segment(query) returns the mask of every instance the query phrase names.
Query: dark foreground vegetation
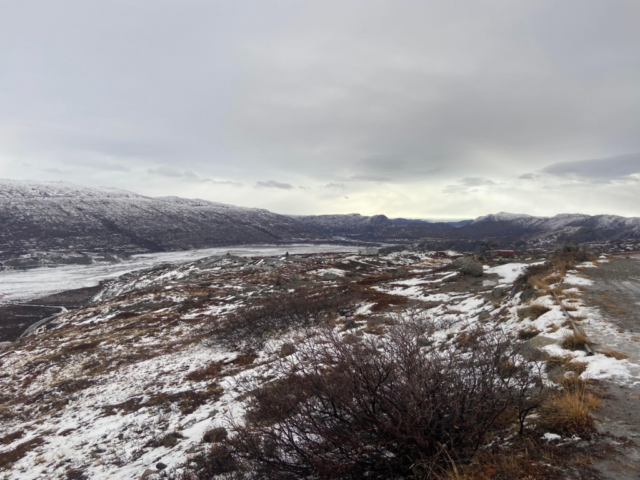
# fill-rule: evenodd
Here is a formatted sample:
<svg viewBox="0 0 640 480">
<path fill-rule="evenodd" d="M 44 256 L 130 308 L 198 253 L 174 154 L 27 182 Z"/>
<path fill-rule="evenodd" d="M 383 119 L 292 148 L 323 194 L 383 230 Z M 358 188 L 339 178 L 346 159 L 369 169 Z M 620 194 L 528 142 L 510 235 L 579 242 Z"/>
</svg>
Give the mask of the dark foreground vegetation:
<svg viewBox="0 0 640 480">
<path fill-rule="evenodd" d="M 328 328 L 314 334 L 313 342 L 304 343 L 297 356 L 283 358 L 277 367 L 278 379 L 263 385 L 251 383 L 242 386 L 252 397 L 244 419 L 228 418 L 233 435 L 220 435 L 206 454 L 195 459 L 184 478 L 193 479 L 227 478 L 242 479 L 340 479 L 557 478 L 567 461 L 540 438 L 548 431 L 588 437 L 595 429 L 589 412 L 599 401 L 586 383 L 576 377 L 556 389 L 545 388 L 541 376 L 545 363 L 524 347 L 503 335 L 488 332 L 480 328 L 467 331 L 458 341 L 456 348 L 432 348 L 425 339 L 434 326 L 418 318 L 408 318 L 383 337 L 340 336 Z M 583 454 L 567 449 L 559 452 L 577 462 Z"/>
</svg>

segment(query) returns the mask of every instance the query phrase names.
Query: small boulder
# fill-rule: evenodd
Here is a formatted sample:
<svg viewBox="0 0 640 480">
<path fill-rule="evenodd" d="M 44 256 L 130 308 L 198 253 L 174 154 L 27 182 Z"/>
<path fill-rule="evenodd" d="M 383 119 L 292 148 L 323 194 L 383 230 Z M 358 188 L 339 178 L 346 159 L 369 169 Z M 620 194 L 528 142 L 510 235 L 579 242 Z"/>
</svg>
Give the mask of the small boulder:
<svg viewBox="0 0 640 480">
<path fill-rule="evenodd" d="M 492 290 L 491 295 L 494 298 L 498 299 L 503 297 L 506 293 L 503 287 L 497 287 Z"/>
<path fill-rule="evenodd" d="M 464 266 L 466 264 L 473 261 L 470 257 L 462 257 L 455 259 L 452 263 L 453 267 L 456 268 L 460 268 Z"/>
<path fill-rule="evenodd" d="M 484 273 L 483 265 L 478 262 L 469 261 L 471 262 L 466 263 L 462 266 L 460 270 L 463 274 L 468 275 L 475 277 L 481 277 Z"/>
<path fill-rule="evenodd" d="M 295 346 L 289 343 L 285 343 L 281 346 L 279 354 L 283 358 L 292 355 L 292 354 L 296 353 L 297 350 Z"/>
<path fill-rule="evenodd" d="M 533 288 L 527 288 L 521 292 L 520 298 L 521 302 L 527 302 L 533 298 L 535 296 L 536 292 Z"/>
<path fill-rule="evenodd" d="M 530 347 L 539 349 L 545 347 L 545 346 L 559 343 L 557 339 L 547 337 L 540 335 L 538 335 L 528 340 L 527 342 Z"/>
<path fill-rule="evenodd" d="M 167 465 L 161 462 L 160 462 L 156 464 L 156 469 L 159 470 L 163 470 L 167 468 Z"/>
<path fill-rule="evenodd" d="M 334 281 L 338 279 L 340 277 L 336 274 L 330 273 L 325 273 L 322 277 L 323 280 L 328 281 Z"/>
<path fill-rule="evenodd" d="M 348 319 L 344 324 L 344 328 L 347 330 L 358 328 L 358 324 L 352 319 Z"/>
</svg>

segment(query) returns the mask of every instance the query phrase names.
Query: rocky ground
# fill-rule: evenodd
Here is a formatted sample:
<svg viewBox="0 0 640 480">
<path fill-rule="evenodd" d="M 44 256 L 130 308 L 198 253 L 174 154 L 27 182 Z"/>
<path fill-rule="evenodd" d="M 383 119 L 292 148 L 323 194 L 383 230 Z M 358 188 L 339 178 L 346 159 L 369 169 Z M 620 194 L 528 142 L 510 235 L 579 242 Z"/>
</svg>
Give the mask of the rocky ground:
<svg viewBox="0 0 640 480">
<path fill-rule="evenodd" d="M 92 303 L 62 315 L 31 332 L 0 353 L 0 418 L 3 428 L 0 440 L 0 479 L 87 478 L 145 478 L 176 477 L 193 457 L 206 452 L 205 431 L 226 426 L 229 415 L 242 416 L 248 399 L 240 384 L 245 379 L 265 383 L 273 380 L 273 364 L 283 355 L 293 355 L 304 331 L 297 329 L 282 330 L 249 349 L 230 342 L 212 342 L 218 324 L 234 314 L 248 314 L 254 306 L 287 301 L 296 296 L 336 298 L 348 292 L 355 300 L 337 309 L 330 322 L 340 334 L 364 337 L 385 335 L 388 329 L 410 315 L 421 315 L 433 325 L 427 345 L 448 349 L 464 342 L 465 330 L 478 324 L 537 346 L 547 358 L 563 358 L 580 366 L 581 376 L 603 382 L 614 393 L 600 412 L 601 430 L 612 434 L 586 440 L 549 433 L 548 442 L 558 442 L 558 452 L 580 445 L 591 459 L 612 446 L 622 455 L 608 459 L 620 471 L 630 475 L 633 449 L 625 447 L 635 431 L 633 422 L 623 418 L 635 404 L 633 386 L 636 373 L 631 359 L 618 360 L 600 351 L 610 346 L 604 332 L 613 339 L 624 333 L 634 346 L 631 323 L 619 326 L 590 300 L 597 296 L 598 275 L 616 268 L 616 260 L 584 264 L 567 274 L 560 297 L 580 318 L 588 333 L 599 340 L 594 357 L 560 346 L 569 329 L 559 305 L 546 289 L 510 295 L 520 274 L 531 264 L 541 263 L 532 257 L 513 262 L 492 259 L 483 265 L 481 276 L 465 275 L 451 264 L 455 255 L 405 251 L 370 257 L 347 254 L 318 254 L 244 258 L 225 254 L 178 265 L 161 265 L 105 283 Z M 587 459 L 578 467 L 559 467 L 563 478 L 634 478 L 609 476 L 613 470 L 600 464 L 601 477 Z M 623 399 L 617 391 L 631 392 Z"/>
</svg>

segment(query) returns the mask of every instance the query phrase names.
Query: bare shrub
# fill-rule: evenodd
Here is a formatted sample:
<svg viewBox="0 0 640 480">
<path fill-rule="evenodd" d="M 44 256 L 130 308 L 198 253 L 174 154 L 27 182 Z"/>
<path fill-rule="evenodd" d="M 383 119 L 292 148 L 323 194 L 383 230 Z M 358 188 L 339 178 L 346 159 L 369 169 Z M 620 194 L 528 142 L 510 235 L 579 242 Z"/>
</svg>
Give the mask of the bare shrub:
<svg viewBox="0 0 640 480">
<path fill-rule="evenodd" d="M 538 364 L 525 361 L 506 337 L 489 334 L 479 329 L 467 331 L 464 343 L 455 349 L 441 351 L 419 346 L 418 337 L 425 327 L 409 323 L 392 327 L 385 340 L 375 336 L 346 340 L 331 331 L 323 332 L 321 341 L 300 345 L 298 356 L 280 360 L 279 380 L 260 386 L 252 384 L 245 387 L 253 393 L 243 423 L 230 419 L 235 435 L 225 442 L 234 459 L 262 478 L 282 479 L 297 478 L 359 478 L 378 479 L 420 477 L 432 478 L 437 473 L 447 470 L 452 458 L 456 463 L 468 461 L 487 439 L 489 433 L 498 429 L 501 417 L 508 416 L 519 420 L 521 433 L 528 414 L 540 406 L 546 393 L 540 381 Z"/>
<path fill-rule="evenodd" d="M 240 309 L 217 323 L 211 330 L 211 337 L 214 342 L 230 348 L 261 348 L 268 337 L 297 328 L 308 327 L 323 323 L 333 316 L 337 316 L 340 311 L 355 303 L 356 298 L 351 292 L 325 292 L 314 294 L 303 292 L 290 295 L 285 295 L 269 298 L 256 305 Z"/>
</svg>

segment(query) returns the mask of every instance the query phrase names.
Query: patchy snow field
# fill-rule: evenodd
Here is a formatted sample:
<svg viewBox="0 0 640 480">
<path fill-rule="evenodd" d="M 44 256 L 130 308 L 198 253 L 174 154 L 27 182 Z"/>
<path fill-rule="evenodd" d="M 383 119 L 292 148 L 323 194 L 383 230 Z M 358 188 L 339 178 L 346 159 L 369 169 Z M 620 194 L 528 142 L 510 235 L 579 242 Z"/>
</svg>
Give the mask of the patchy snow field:
<svg viewBox="0 0 640 480">
<path fill-rule="evenodd" d="M 189 259 L 176 254 L 145 256 L 154 269 L 130 273 L 127 277 L 111 283 L 101 302 L 59 317 L 54 323 L 40 328 L 0 355 L 0 417 L 4 425 L 0 437 L 10 436 L 0 447 L 0 455 L 29 445 L 29 449 L 0 475 L 4 479 L 64 479 L 74 472 L 82 472 L 89 478 L 110 479 L 159 478 L 154 472 L 158 461 L 166 465 L 168 474 L 178 473 L 183 463 L 206 448 L 202 435 L 210 428 L 224 426 L 228 413 L 241 417 L 248 399 L 237 382 L 249 378 L 261 383 L 273 380 L 272 368 L 285 344 L 297 345 L 301 331 L 291 331 L 268 340 L 264 346 L 252 352 L 209 344 L 211 327 L 227 315 L 261 300 L 284 299 L 292 292 L 324 292 L 330 294 L 350 289 L 362 295 L 354 306 L 342 309 L 335 320 L 335 330 L 350 335 L 384 335 L 387 327 L 409 315 L 420 315 L 433 323 L 429 345 L 454 347 L 464 340 L 465 330 L 474 325 L 500 330 L 526 342 L 530 337 L 547 339 L 542 348 L 551 356 L 568 356 L 587 365 L 582 377 L 615 378 L 621 382 L 637 382 L 627 360 L 616 360 L 599 353 L 591 357 L 561 348 L 562 337 L 568 331 L 562 311 L 550 295 L 541 294 L 525 305 L 518 294 L 509 299 L 508 289 L 485 285 L 484 280 L 458 275 L 447 260 L 438 260 L 417 252 L 365 258 L 347 254 L 319 254 L 309 257 L 254 258 L 258 251 L 246 248 L 234 253 L 246 256 L 191 257 L 189 263 L 176 264 Z M 565 288 L 564 295 L 589 329 L 611 327 L 596 311 L 584 305 L 579 288 Z M 506 264 L 485 270 L 510 286 L 527 264 Z M 547 309 L 535 319 L 527 312 L 533 303 Z M 268 250 L 277 255 L 296 251 L 290 246 Z M 329 282 L 322 278 L 329 272 L 339 277 Z M 569 273 L 574 281 L 583 277 L 576 271 Z M 175 264 L 160 266 L 170 257 Z"/>
</svg>

